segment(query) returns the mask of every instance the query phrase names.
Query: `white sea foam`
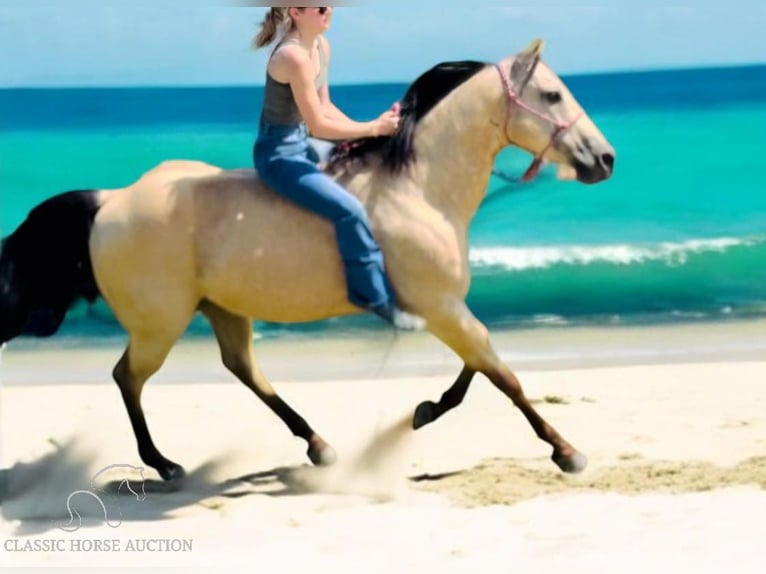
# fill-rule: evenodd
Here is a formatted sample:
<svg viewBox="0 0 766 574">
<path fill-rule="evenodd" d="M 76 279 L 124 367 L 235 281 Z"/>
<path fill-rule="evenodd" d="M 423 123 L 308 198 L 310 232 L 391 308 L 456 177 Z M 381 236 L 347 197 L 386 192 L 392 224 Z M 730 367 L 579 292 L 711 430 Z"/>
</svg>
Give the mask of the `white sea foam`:
<svg viewBox="0 0 766 574">
<path fill-rule="evenodd" d="M 475 248 L 470 251 L 470 261 L 473 266 L 480 267 L 492 266 L 514 271 L 548 268 L 557 265 L 588 265 L 598 263 L 605 263 L 619 265 L 628 265 L 653 261 L 662 261 L 669 265 L 684 265 L 690 255 L 705 253 L 722 253 L 729 249 L 742 246 L 746 247 L 766 243 L 766 237 L 759 236 L 746 238 L 722 238 L 689 240 L 677 243 L 663 243 L 648 245 L 615 244 L 611 245 L 571 245 L 536 247 L 493 247 Z"/>
</svg>

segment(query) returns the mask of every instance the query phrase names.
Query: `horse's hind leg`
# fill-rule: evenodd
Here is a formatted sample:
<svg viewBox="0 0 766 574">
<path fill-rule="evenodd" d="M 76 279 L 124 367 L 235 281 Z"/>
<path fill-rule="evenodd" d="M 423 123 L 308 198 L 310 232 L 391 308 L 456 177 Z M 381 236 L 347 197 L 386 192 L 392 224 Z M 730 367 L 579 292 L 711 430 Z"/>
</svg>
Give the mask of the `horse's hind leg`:
<svg viewBox="0 0 766 574">
<path fill-rule="evenodd" d="M 437 314 L 427 317 L 429 330 L 455 351 L 464 361 L 466 366 L 464 370 L 482 372 L 500 390 L 513 401 L 514 405 L 523 413 L 539 438 L 550 444 L 553 448 L 552 460 L 565 472 L 580 472 L 587 464 L 587 459 L 580 453 L 540 416 L 528 400 L 515 374 L 501 362 L 491 345 L 486 327 L 463 305 L 450 305 L 448 314 Z M 467 381 L 458 379 L 453 387 L 464 394 L 467 389 Z"/>
<path fill-rule="evenodd" d="M 114 369 L 113 376 L 120 389 L 138 445 L 139 454 L 143 462 L 156 469 L 163 479 L 168 480 L 183 477 L 185 473 L 182 467 L 164 457 L 156 447 L 149 432 L 141 402 L 142 391 L 146 380 L 161 367 L 176 338 L 160 338 L 155 335 L 147 336 L 131 335 L 128 347 Z"/>
<path fill-rule="evenodd" d="M 443 393 L 438 403 L 430 401 L 425 401 L 419 404 L 415 411 L 412 425 L 415 430 L 433 422 L 450 410 L 458 406 L 463 400 L 476 371 L 470 368 L 466 365 L 450 388 Z"/>
<path fill-rule="evenodd" d="M 308 456 L 314 465 L 330 465 L 337 459 L 334 449 L 321 438 L 297 412 L 292 409 L 276 392 L 257 366 L 252 347 L 252 328 L 250 319 L 233 314 L 205 300 L 199 308 L 209 320 L 219 343 L 223 363 L 235 376 L 258 396 L 288 427 L 293 434 L 304 439 L 308 444 Z"/>
</svg>

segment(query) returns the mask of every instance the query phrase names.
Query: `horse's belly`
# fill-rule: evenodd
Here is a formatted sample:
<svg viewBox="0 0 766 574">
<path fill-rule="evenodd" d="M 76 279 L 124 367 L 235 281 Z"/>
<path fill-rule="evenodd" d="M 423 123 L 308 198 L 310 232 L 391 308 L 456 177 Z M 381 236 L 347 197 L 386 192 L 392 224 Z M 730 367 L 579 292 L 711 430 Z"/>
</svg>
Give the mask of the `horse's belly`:
<svg viewBox="0 0 766 574">
<path fill-rule="evenodd" d="M 283 244 L 273 241 L 240 241 L 234 246 L 230 242 L 211 254 L 202 272 L 201 285 L 204 297 L 235 313 L 261 320 L 279 322 L 300 322 L 316 320 L 336 315 L 353 313 L 359 310 L 347 302 L 345 282 L 334 236 L 316 237 L 312 240 L 301 240 L 298 234 L 283 238 Z"/>
</svg>

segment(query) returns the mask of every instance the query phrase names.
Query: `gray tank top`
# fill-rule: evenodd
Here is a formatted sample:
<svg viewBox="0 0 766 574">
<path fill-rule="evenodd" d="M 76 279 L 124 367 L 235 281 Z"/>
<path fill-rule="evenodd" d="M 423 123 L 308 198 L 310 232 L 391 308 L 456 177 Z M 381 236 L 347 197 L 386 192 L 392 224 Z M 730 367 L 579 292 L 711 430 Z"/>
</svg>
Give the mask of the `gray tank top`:
<svg viewBox="0 0 766 574">
<path fill-rule="evenodd" d="M 303 120 L 293 96 L 290 84 L 278 82 L 271 77 L 267 70 L 261 121 L 280 125 L 301 123 Z M 322 42 L 320 39 L 318 47 L 320 70 L 315 80 L 315 86 L 318 92 L 327 80 L 327 65 Z M 276 52 L 282 44 L 279 44 L 272 54 Z M 296 42 L 291 39 L 287 42 Z"/>
</svg>

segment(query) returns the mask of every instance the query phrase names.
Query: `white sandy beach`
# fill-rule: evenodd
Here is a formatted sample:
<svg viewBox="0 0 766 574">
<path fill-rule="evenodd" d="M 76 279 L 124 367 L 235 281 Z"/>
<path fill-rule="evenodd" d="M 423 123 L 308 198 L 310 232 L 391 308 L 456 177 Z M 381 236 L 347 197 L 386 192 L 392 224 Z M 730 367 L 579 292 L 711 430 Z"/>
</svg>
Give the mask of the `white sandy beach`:
<svg viewBox="0 0 766 574">
<path fill-rule="evenodd" d="M 123 487 L 119 496 L 103 494 L 111 522 L 87 494 L 70 499 L 85 525 L 74 533 L 59 529 L 69 522 L 66 500 L 72 491 L 90 489 L 90 477 L 108 465 L 141 465 L 120 395 L 108 376 L 119 348 L 36 350 L 29 344 L 4 351 L 0 420 L 4 493 L 0 531 L 2 566 L 173 566 L 234 571 L 275 569 L 329 572 L 463 572 L 478 568 L 520 572 L 692 572 L 761 572 L 766 555 L 760 525 L 766 512 L 766 357 L 762 353 L 762 323 L 651 329 L 540 332 L 525 338 L 529 360 L 517 370 L 528 396 L 538 401 L 540 413 L 591 459 L 585 474 L 563 477 L 549 460 L 549 447 L 537 439 L 521 414 L 482 377 L 477 377 L 463 405 L 417 433 L 409 430 L 409 417 L 419 401 L 438 398 L 457 373 L 460 363 L 427 339 L 402 337 L 382 347 L 359 340 L 342 354 L 330 343 L 258 343 L 264 366 L 280 392 L 340 452 L 340 462 L 330 469 L 307 468 L 303 445 L 262 404 L 219 366 L 213 341 L 185 343 L 174 351 L 162 373 L 146 387 L 144 406 L 155 441 L 166 456 L 184 465 L 191 476 L 172 492 L 147 468 L 146 498 L 139 501 Z M 139 471 L 116 467 L 101 477 L 100 485 L 129 478 L 133 487 L 141 484 Z M 557 338 L 559 344 L 584 354 L 545 361 L 545 348 Z M 503 357 L 519 352 L 512 333 L 497 338 Z M 655 352 L 599 355 L 586 349 L 645 348 Z"/>
</svg>

